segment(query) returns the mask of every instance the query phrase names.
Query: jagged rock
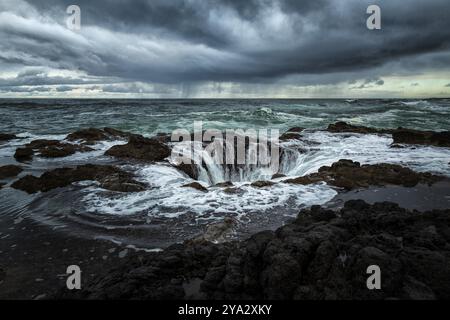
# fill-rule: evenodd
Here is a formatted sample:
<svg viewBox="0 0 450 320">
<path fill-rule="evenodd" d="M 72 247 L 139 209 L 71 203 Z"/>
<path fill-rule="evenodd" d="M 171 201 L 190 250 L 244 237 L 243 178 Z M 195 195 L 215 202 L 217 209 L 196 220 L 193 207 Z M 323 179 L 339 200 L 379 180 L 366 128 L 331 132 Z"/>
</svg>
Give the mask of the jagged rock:
<svg viewBox="0 0 450 320">
<path fill-rule="evenodd" d="M 277 173 L 273 175 L 272 174 L 271 180 L 281 178 L 286 177 L 286 175 L 281 173 Z"/>
<path fill-rule="evenodd" d="M 306 129 L 302 127 L 294 127 L 292 128 L 291 128 L 285 132 L 294 132 L 299 133 L 303 131 L 304 130 Z"/>
<path fill-rule="evenodd" d="M 34 140 L 24 146 L 27 148 L 34 149 L 40 149 L 45 148 L 51 146 L 56 146 L 60 144 L 61 142 L 58 140 L 53 140 L 41 139 L 37 139 L 39 140 Z"/>
<path fill-rule="evenodd" d="M 90 145 L 97 143 L 100 141 L 120 139 L 127 139 L 138 136 L 138 135 L 112 128 L 106 127 L 102 129 L 94 128 L 81 129 L 70 134 L 66 138 L 66 140 L 71 141 L 81 141 L 83 144 Z"/>
<path fill-rule="evenodd" d="M 303 185 L 306 185 L 316 183 L 321 181 L 325 181 L 326 179 L 324 176 L 316 174 L 313 174 L 309 175 L 300 177 L 283 180 L 283 182 L 288 183 Z"/>
<path fill-rule="evenodd" d="M 324 181 L 334 186 L 350 190 L 370 186 L 399 185 L 407 187 L 413 187 L 420 183 L 432 184 L 445 178 L 443 177 L 434 175 L 430 173 L 418 173 L 408 168 L 397 165 L 384 163 L 372 165 L 360 165 L 360 163 L 349 160 L 342 159 L 337 162 L 333 163 L 330 167 L 326 166 L 320 168 L 318 173 L 314 173 L 306 176 L 284 180 L 285 183 L 304 184 L 304 185 Z"/>
<path fill-rule="evenodd" d="M 246 191 L 242 189 L 237 187 L 230 187 L 223 189 L 223 192 L 231 195 L 232 194 L 241 194 L 245 192 Z"/>
<path fill-rule="evenodd" d="M 424 183 L 431 184 L 443 179 L 443 177 L 436 176 L 429 173 L 418 173 L 408 168 L 397 165 L 384 163 L 371 165 L 361 165 L 357 162 L 349 160 L 341 160 L 328 167 L 323 167 L 319 169 L 319 174 L 333 178 L 329 183 L 335 186 L 344 188 L 348 190 L 373 185 L 379 186 L 386 185 L 401 185 L 407 187 L 411 187 L 415 186 L 419 183 Z"/>
<path fill-rule="evenodd" d="M 112 128 L 106 127 L 102 129 L 104 130 L 103 131 L 111 137 L 114 138 L 126 138 L 128 139 L 133 136 L 139 136 L 139 135 L 127 132 Z"/>
<path fill-rule="evenodd" d="M 64 157 L 69 156 L 77 152 L 86 152 L 94 150 L 85 146 L 80 145 L 76 145 L 55 140 L 38 139 L 31 142 L 27 144 L 22 148 L 18 148 L 16 151 L 15 158 L 20 161 L 27 160 L 31 160 L 36 151 L 39 153 L 41 157 L 48 158 L 53 158 Z"/>
<path fill-rule="evenodd" d="M 76 153 L 77 152 L 85 152 L 92 151 L 93 149 L 86 147 L 85 147 L 69 144 L 62 143 L 60 144 L 46 147 L 39 150 L 40 156 L 46 158 L 51 158 L 66 157 Z"/>
<path fill-rule="evenodd" d="M 287 133 L 283 133 L 279 138 L 280 141 L 293 140 L 298 140 L 302 138 L 302 135 L 298 133 L 294 132 L 285 132 Z"/>
<path fill-rule="evenodd" d="M 274 185 L 277 183 L 270 181 L 256 181 L 252 183 L 251 182 L 251 186 L 256 188 L 260 188 L 269 187 Z"/>
<path fill-rule="evenodd" d="M 408 129 L 399 128 L 393 132 L 393 137 L 394 143 L 399 144 L 403 143 L 406 144 L 410 144 L 431 145 L 441 147 L 450 147 L 450 131 L 440 132 L 427 131 L 423 131 Z"/>
<path fill-rule="evenodd" d="M 82 141 L 87 144 L 94 144 L 99 141 L 107 140 L 108 136 L 103 130 L 95 128 L 90 128 L 86 129 L 82 129 L 69 134 L 66 138 L 66 140 L 71 141 Z"/>
<path fill-rule="evenodd" d="M 24 191 L 30 194 L 35 193 L 42 190 L 43 188 L 43 184 L 40 179 L 34 176 L 30 175 L 27 175 L 14 182 L 11 186 L 13 188 Z M 49 188 L 48 190 L 52 189 L 53 188 Z"/>
<path fill-rule="evenodd" d="M 28 148 L 17 148 L 15 152 L 14 157 L 17 161 L 21 162 L 28 161 L 32 160 L 33 156 L 34 153 L 32 149 Z"/>
<path fill-rule="evenodd" d="M 338 213 L 316 206 L 308 210 L 302 210 L 296 219 L 275 231 L 260 232 L 243 241 L 214 244 L 208 241 L 188 241 L 183 244 L 176 244 L 159 253 L 141 253 L 129 257 L 120 265 L 91 281 L 80 291 L 74 293 L 62 288 L 57 298 L 115 299 L 180 299 L 188 297 L 181 284 L 197 279 L 200 283 L 200 293 L 207 299 L 416 299 L 450 299 L 450 251 L 448 230 L 450 230 L 450 210 L 424 212 L 408 211 L 392 203 L 379 203 L 370 205 L 360 200 L 348 201 Z M 368 290 L 366 284 L 368 275 L 366 271 L 369 265 L 379 265 L 381 273 L 381 290 Z M 176 280 L 183 276 L 185 282 Z M 432 228 L 432 239 L 428 234 Z"/>
<path fill-rule="evenodd" d="M 441 147 L 450 147 L 450 131 L 439 132 L 427 131 L 422 131 L 418 130 L 401 128 L 395 129 L 379 129 L 361 126 L 350 125 L 345 122 L 337 122 L 337 123 L 329 125 L 327 129 L 330 132 L 335 132 L 340 133 L 344 132 L 368 134 L 392 134 L 394 144 L 390 147 L 401 147 L 397 144 L 410 144 L 431 145 Z"/>
<path fill-rule="evenodd" d="M 305 129 L 301 127 L 293 127 L 288 130 L 279 137 L 279 140 L 283 141 L 288 140 L 297 140 L 302 138 L 302 136 L 300 133 Z"/>
<path fill-rule="evenodd" d="M 199 172 L 196 164 L 193 163 L 191 164 L 182 163 L 174 167 L 183 172 L 191 178 L 195 180 L 199 179 L 198 178 L 198 172 Z"/>
<path fill-rule="evenodd" d="M 0 167 L 0 179 L 3 179 L 16 176 L 24 170 L 19 166 L 15 165 L 8 165 Z"/>
<path fill-rule="evenodd" d="M 167 143 L 171 142 L 171 135 L 166 133 L 158 133 L 157 135 L 152 138 L 155 139 L 163 143 Z"/>
<path fill-rule="evenodd" d="M 40 191 L 45 192 L 57 188 L 67 186 L 74 182 L 89 180 L 98 181 L 102 187 L 107 189 L 111 188 L 112 191 L 124 191 L 128 192 L 137 191 L 141 191 L 145 185 L 132 179 L 132 174 L 124 171 L 116 167 L 108 165 L 93 165 L 89 164 L 80 166 L 73 168 L 60 168 L 45 172 L 39 178 L 31 175 L 27 175 L 13 183 L 10 187 L 30 193 L 35 193 Z"/>
<path fill-rule="evenodd" d="M 135 181 L 131 179 L 126 175 L 119 173 L 115 174 L 105 177 L 102 181 L 100 187 L 111 191 L 122 192 L 140 192 L 145 190 L 146 188 L 145 184 Z"/>
<path fill-rule="evenodd" d="M 170 148 L 166 145 L 155 139 L 150 139 L 139 136 L 135 136 L 131 136 L 128 143 L 124 145 L 117 145 L 107 150 L 105 154 L 109 156 L 113 156 L 119 158 L 132 159 L 150 161 L 161 161 L 170 156 L 171 152 Z"/>
<path fill-rule="evenodd" d="M 208 225 L 204 233 L 190 241 L 194 241 L 198 242 L 207 241 L 215 243 L 225 242 L 227 238 L 232 232 L 234 227 L 238 222 L 234 219 L 229 217 L 225 217 L 222 222 L 213 223 Z"/>
<path fill-rule="evenodd" d="M 189 188 L 193 188 L 203 192 L 208 192 L 208 190 L 203 186 L 199 183 L 197 182 L 193 182 L 182 186 L 183 187 Z"/>
<path fill-rule="evenodd" d="M 352 125 L 342 121 L 339 121 L 334 124 L 330 124 L 327 129 L 327 131 L 335 133 L 342 133 L 347 132 L 352 133 L 373 134 L 385 134 L 392 133 L 392 129 L 379 129 L 361 126 Z"/>
<path fill-rule="evenodd" d="M 232 187 L 234 186 L 232 182 L 230 181 L 225 181 L 227 182 L 223 182 L 215 184 L 213 187 L 218 187 L 223 188 Z"/>
<path fill-rule="evenodd" d="M 0 133 L 0 141 L 6 141 L 10 140 L 17 139 L 16 135 L 12 134 L 10 134 Z"/>
</svg>

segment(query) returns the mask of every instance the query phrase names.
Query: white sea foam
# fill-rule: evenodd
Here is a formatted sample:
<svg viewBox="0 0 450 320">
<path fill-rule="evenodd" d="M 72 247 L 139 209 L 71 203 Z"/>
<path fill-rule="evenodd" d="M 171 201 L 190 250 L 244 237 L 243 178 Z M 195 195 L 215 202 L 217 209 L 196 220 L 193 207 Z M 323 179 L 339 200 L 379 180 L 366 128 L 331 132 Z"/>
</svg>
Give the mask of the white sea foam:
<svg viewBox="0 0 450 320">
<path fill-rule="evenodd" d="M 238 218 L 250 212 L 259 212 L 263 214 L 271 209 L 286 206 L 290 200 L 295 207 L 326 203 L 336 195 L 336 191 L 324 184 L 319 184 L 308 186 L 285 184 L 281 183 L 267 188 L 254 188 L 246 182 L 235 183 L 235 187 L 241 189 L 238 194 L 228 194 L 221 188 L 210 188 L 207 193 L 183 186 L 193 180 L 171 166 L 163 165 L 152 165 L 138 171 L 141 180 L 151 184 L 152 188 L 144 192 L 120 195 L 112 198 L 108 193 L 93 187 L 89 189 L 84 199 L 89 211 L 102 214 L 129 215 L 144 213 L 150 216 L 176 217 L 187 212 L 196 213 L 198 218 L 204 218 L 206 214 L 213 220 L 214 215 L 229 214 L 235 214 Z"/>
<path fill-rule="evenodd" d="M 384 162 L 403 165 L 420 172 L 427 172 L 427 171 L 450 176 L 450 167 L 448 164 L 450 160 L 450 148 L 443 148 L 428 146 L 416 146 L 406 145 L 401 149 L 389 147 L 393 141 L 390 135 L 351 134 L 347 133 L 337 134 L 324 131 L 307 131 L 303 134 L 304 138 L 321 144 L 313 147 L 306 145 L 302 142 L 298 142 L 299 146 L 306 149 L 308 152 L 296 154 L 288 163 L 288 167 L 284 171 L 285 174 L 293 176 L 300 176 L 316 172 L 322 166 L 331 164 L 341 159 L 350 159 L 365 164 L 372 164 Z"/>
<path fill-rule="evenodd" d="M 222 188 L 210 187 L 207 193 L 182 186 L 193 181 L 193 180 L 169 164 L 155 164 L 136 168 L 140 180 L 149 184 L 151 188 L 144 192 L 129 194 L 117 194 L 113 196 L 108 192 L 97 187 L 91 187 L 84 198 L 88 211 L 102 214 L 121 215 L 146 214 L 150 216 L 176 217 L 187 212 L 195 213 L 199 219 L 207 217 L 213 218 L 222 214 L 234 214 L 241 217 L 250 212 L 258 212 L 263 214 L 272 210 L 285 207 L 296 208 L 324 203 L 332 199 L 336 194 L 335 190 L 323 183 L 306 186 L 278 183 L 268 188 L 255 188 L 250 186 L 249 181 L 256 180 L 262 175 L 244 175 L 242 180 L 236 179 L 233 184 L 242 191 L 236 194 L 225 193 Z M 407 146 L 402 149 L 390 148 L 392 141 L 391 135 L 334 134 L 324 131 L 305 131 L 303 134 L 306 141 L 289 141 L 282 145 L 289 150 L 284 156 L 281 166 L 281 172 L 288 176 L 295 177 L 317 172 L 320 167 L 331 164 L 341 159 L 351 159 L 365 164 L 386 163 L 400 164 L 422 172 L 428 171 L 450 176 L 450 169 L 448 165 L 450 158 L 450 149 L 425 146 Z M 210 168 L 209 174 L 218 176 L 212 179 L 198 179 L 205 186 L 223 180 L 223 174 L 218 166 L 216 171 Z"/>
</svg>

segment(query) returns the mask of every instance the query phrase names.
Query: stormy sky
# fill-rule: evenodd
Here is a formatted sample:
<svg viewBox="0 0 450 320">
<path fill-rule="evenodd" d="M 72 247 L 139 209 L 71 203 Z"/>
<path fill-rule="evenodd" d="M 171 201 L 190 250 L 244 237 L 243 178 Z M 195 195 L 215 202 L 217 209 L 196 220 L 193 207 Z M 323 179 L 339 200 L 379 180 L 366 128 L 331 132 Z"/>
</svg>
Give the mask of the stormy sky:
<svg viewBox="0 0 450 320">
<path fill-rule="evenodd" d="M 450 0 L 162 0 L 108 1 L 0 0 L 0 97 L 67 97 L 172 98 L 275 98 L 450 97 Z M 382 17 L 382 30 L 368 30 L 366 26 L 367 7 L 372 4 L 380 5 Z M 81 9 L 81 31 L 70 30 L 66 25 L 66 7 L 76 3 Z"/>
</svg>

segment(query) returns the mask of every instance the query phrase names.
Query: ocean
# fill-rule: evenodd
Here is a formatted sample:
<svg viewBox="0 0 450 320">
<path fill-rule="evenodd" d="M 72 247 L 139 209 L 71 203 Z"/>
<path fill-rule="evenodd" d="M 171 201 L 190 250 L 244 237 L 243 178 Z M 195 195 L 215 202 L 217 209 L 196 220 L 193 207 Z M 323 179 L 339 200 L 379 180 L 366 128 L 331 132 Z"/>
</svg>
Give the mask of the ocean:
<svg viewBox="0 0 450 320">
<path fill-rule="evenodd" d="M 429 172 L 450 176 L 450 149 L 427 146 L 407 146 L 401 149 L 391 148 L 392 140 L 390 135 L 331 133 L 324 130 L 329 124 L 340 121 L 377 128 L 395 128 L 399 127 L 435 131 L 450 130 L 450 99 L 412 100 L 172 100 L 109 100 L 1 99 L 0 104 L 0 133 L 12 133 L 21 138 L 0 144 L 0 165 L 17 164 L 13 156 L 16 148 L 36 139 L 64 139 L 66 135 L 82 128 L 97 128 L 110 127 L 150 137 L 160 133 L 170 133 L 177 129 L 193 130 L 194 121 L 202 121 L 204 129 L 277 129 L 282 133 L 293 127 L 304 127 L 301 140 L 282 142 L 282 146 L 291 151 L 280 165 L 280 172 L 287 177 L 297 177 L 316 172 L 321 166 L 330 165 L 340 159 L 350 159 L 364 164 L 387 163 L 400 164 L 420 172 Z M 91 239 L 101 239 L 149 250 L 157 249 L 191 238 L 203 230 L 205 225 L 231 217 L 239 222 L 233 237 L 245 237 L 259 230 L 274 229 L 296 216 L 302 208 L 326 204 L 337 195 L 337 190 L 322 182 L 306 186 L 278 183 L 268 188 L 253 188 L 251 182 L 271 179 L 264 170 L 244 171 L 232 176 L 211 168 L 209 177 L 198 179 L 209 190 L 206 194 L 183 186 L 193 180 L 167 162 L 154 163 L 120 162 L 103 154 L 110 147 L 128 142 L 120 139 L 116 141 L 103 141 L 93 146 L 94 151 L 79 153 L 63 158 L 47 159 L 35 156 L 33 161 L 22 165 L 24 170 L 19 177 L 28 174 L 39 175 L 51 169 L 89 163 L 118 165 L 136 175 L 138 180 L 151 186 L 144 191 L 135 193 L 121 193 L 104 190 L 96 182 L 84 181 L 66 187 L 32 195 L 7 187 L 0 189 L 0 215 L 15 219 L 30 219 L 37 224 L 47 226 L 56 232 L 64 232 Z M 215 188 L 212 184 L 229 180 L 241 191 L 237 193 L 225 193 L 222 188 Z"/>
</svg>

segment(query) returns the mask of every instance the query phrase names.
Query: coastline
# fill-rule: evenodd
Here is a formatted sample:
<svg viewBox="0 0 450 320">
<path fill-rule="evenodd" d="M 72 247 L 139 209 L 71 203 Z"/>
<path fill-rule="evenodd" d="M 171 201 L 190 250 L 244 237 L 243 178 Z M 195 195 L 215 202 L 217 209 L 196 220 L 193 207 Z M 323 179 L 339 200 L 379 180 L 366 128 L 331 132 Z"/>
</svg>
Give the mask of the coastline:
<svg viewBox="0 0 450 320">
<path fill-rule="evenodd" d="M 153 253 L 105 240 L 88 239 L 72 235 L 40 225 L 26 219 L 15 224 L 14 220 L 0 217 L 0 233 L 11 235 L 0 243 L 0 266 L 3 266 L 3 279 L 1 284 L 0 299 L 52 299 L 60 297 L 66 299 L 93 298 L 126 299 L 130 298 L 126 293 L 103 297 L 97 296 L 108 287 L 97 288 L 88 294 L 83 290 L 79 293 L 74 293 L 65 289 L 66 274 L 65 269 L 68 264 L 77 264 L 83 269 L 82 288 L 90 288 L 101 279 L 106 282 L 112 275 L 119 277 L 116 272 L 123 273 L 122 278 L 115 279 L 119 283 L 127 283 L 127 272 L 132 272 L 136 259 L 143 259 L 149 261 L 155 259 L 164 259 L 164 253 Z M 331 209 L 335 212 L 339 212 L 344 205 L 344 201 L 359 199 L 368 200 L 367 196 L 371 197 L 372 187 L 365 191 L 340 193 L 331 201 L 322 206 L 323 210 Z M 218 252 L 228 245 L 238 245 L 248 242 L 255 234 L 245 239 L 220 244 L 202 243 L 207 248 L 212 245 Z M 412 189 L 404 187 L 387 187 L 375 187 L 377 196 L 384 192 L 391 193 L 393 188 L 401 194 L 406 195 Z M 198 282 L 193 293 L 188 287 L 186 296 L 175 295 L 171 298 L 184 299 L 206 297 L 198 292 Z M 425 195 L 440 193 L 442 186 L 432 186 L 419 188 L 419 192 L 425 190 Z M 420 198 L 420 207 L 426 207 L 430 212 L 435 202 L 425 198 Z M 188 241 L 184 244 L 175 244 L 165 249 L 171 251 L 170 247 L 187 249 L 192 244 Z M 435 209 L 442 210 L 442 204 L 447 200 L 444 195 Z M 269 233 L 279 228 L 270 228 L 255 235 Z M 440 213 L 450 218 L 450 212 L 448 208 Z M 132 298 L 146 299 L 142 292 Z M 292 224 L 292 221 L 285 224 L 284 228 Z M 10 230 L 12 224 L 15 230 Z M 418 210 L 416 214 L 424 211 Z"/>
<path fill-rule="evenodd" d="M 267 241 L 280 242 L 278 235 L 291 228 L 305 217 L 319 214 L 320 218 L 314 217 L 306 222 L 311 226 L 318 222 L 318 228 L 331 228 L 329 234 L 318 243 L 313 244 L 314 251 L 301 256 L 332 255 L 328 247 L 334 231 L 333 224 L 329 225 L 329 221 L 339 219 L 348 210 L 371 215 L 373 219 L 403 219 L 403 215 L 432 218 L 424 225 L 417 225 L 415 230 L 403 230 L 401 224 L 386 234 L 384 228 L 372 230 L 359 230 L 354 236 L 360 242 L 359 237 L 368 232 L 372 240 L 388 253 L 382 254 L 364 242 L 358 244 L 370 254 L 390 265 L 399 253 L 392 253 L 385 242 L 404 236 L 412 237 L 412 233 L 436 233 L 437 240 L 427 234 L 422 240 L 425 244 L 426 255 L 439 255 L 439 259 L 426 261 L 445 271 L 448 265 L 448 238 L 449 190 L 449 179 L 390 165 L 370 165 L 362 166 L 350 160 L 340 160 L 329 167 L 321 168 L 318 173 L 292 179 L 294 184 L 307 184 L 324 181 L 334 184 L 340 192 L 331 200 L 321 206 L 313 206 L 311 210 L 303 210 L 298 217 L 276 222 L 265 226 L 267 230 L 216 244 L 205 240 L 204 235 L 187 240 L 182 244 L 173 244 L 160 253 L 137 250 L 129 245 L 103 240 L 83 237 L 24 217 L 0 216 L 0 289 L 0 299 L 52 299 L 57 298 L 158 299 L 174 298 L 178 299 L 201 298 L 227 299 L 248 298 L 287 298 L 312 299 L 356 298 L 336 289 L 332 290 L 300 285 L 287 293 L 283 289 L 270 287 L 279 280 L 270 279 L 262 283 L 247 284 L 250 291 L 241 296 L 237 295 L 236 288 L 228 290 L 227 286 L 238 286 L 225 279 L 240 277 L 228 275 L 223 269 L 243 268 L 241 264 L 228 266 L 233 251 L 250 246 L 254 239 L 263 238 L 264 246 L 258 250 L 266 250 Z M 449 298 L 448 287 L 441 287 L 421 273 L 408 278 L 384 295 L 360 296 L 369 299 L 402 298 Z M 77 167 L 78 169 L 47 171 L 46 178 L 33 178 L 24 185 L 29 192 L 44 191 L 69 185 L 74 181 L 90 179 L 89 167 Z M 94 176 L 109 189 L 131 184 L 142 188 L 130 175 L 104 166 L 92 167 L 98 170 L 106 170 L 104 176 Z M 83 268 L 83 290 L 77 293 L 69 292 L 64 288 L 66 279 L 65 268 L 73 263 Z M 111 130 L 105 131 L 81 131 L 74 134 L 74 139 L 105 139 L 104 133 L 123 136 L 133 141 L 133 135 Z M 76 152 L 64 142 L 45 142 L 32 145 L 27 148 L 40 148 L 39 157 L 44 149 L 51 155 L 52 147 L 58 144 L 58 152 Z M 283 245 L 268 255 L 267 260 L 275 259 L 285 246 L 295 246 L 299 239 L 311 236 L 307 230 L 289 239 L 282 238 Z M 385 134 L 364 127 L 346 126 L 339 124 L 338 129 L 359 134 Z M 125 147 L 116 148 L 118 156 L 134 154 L 133 144 L 129 142 Z M 138 280 L 147 283 L 157 277 L 159 287 L 136 287 L 135 273 Z M 416 135 L 420 143 L 442 143 L 442 140 L 430 140 L 431 134 Z M 322 277 L 323 269 L 305 271 L 308 275 L 305 281 Z M 267 268 L 277 268 L 273 273 L 283 277 L 285 267 L 269 264 Z M 407 212 L 392 204 L 373 204 L 388 200 L 415 212 Z M 251 255 L 241 252 L 243 260 L 255 267 Z M 135 261 L 145 261 L 149 269 L 139 270 Z M 282 259 L 288 259 L 280 264 L 289 266 L 292 259 L 290 251 Z M 209 277 L 219 277 L 219 283 L 211 284 Z M 154 153 L 150 156 L 161 160 L 166 153 L 165 149 L 160 157 Z M 108 178 L 111 173 L 121 177 L 118 181 Z M 333 264 L 331 260 L 323 260 L 322 267 Z M 193 251 L 203 254 L 200 260 L 194 263 L 197 258 Z M 348 245 L 348 239 L 340 239 L 342 247 Z M 152 272 L 153 263 L 159 264 L 156 273 Z M 13 185 L 23 188 L 16 182 L 25 178 L 22 174 Z M 411 250 L 419 250 L 413 240 Z M 214 268 L 222 270 L 222 276 L 218 276 Z M 316 252 L 323 244 L 325 253 Z M 184 274 L 186 279 L 177 278 L 176 274 Z M 425 264 L 419 261 L 417 268 L 423 268 Z M 64 179 L 60 180 L 59 172 L 64 172 Z M 17 168 L 7 168 L 18 174 Z M 350 200 L 363 200 L 373 205 L 368 205 L 360 201 Z M 287 273 L 295 272 L 295 265 Z M 299 140 L 302 136 L 289 136 Z M 146 139 L 140 138 L 143 143 L 148 143 Z M 238 272 L 247 272 L 245 267 Z M 262 270 L 252 269 L 257 274 Z M 411 257 L 407 256 L 407 261 L 412 262 Z M 154 141 L 148 146 L 153 149 Z M 126 192 L 133 192 L 128 186 Z M 359 214 L 355 219 L 363 219 Z M 119 289 L 111 281 L 120 285 Z M 385 240 L 378 243 L 380 237 Z"/>
</svg>

